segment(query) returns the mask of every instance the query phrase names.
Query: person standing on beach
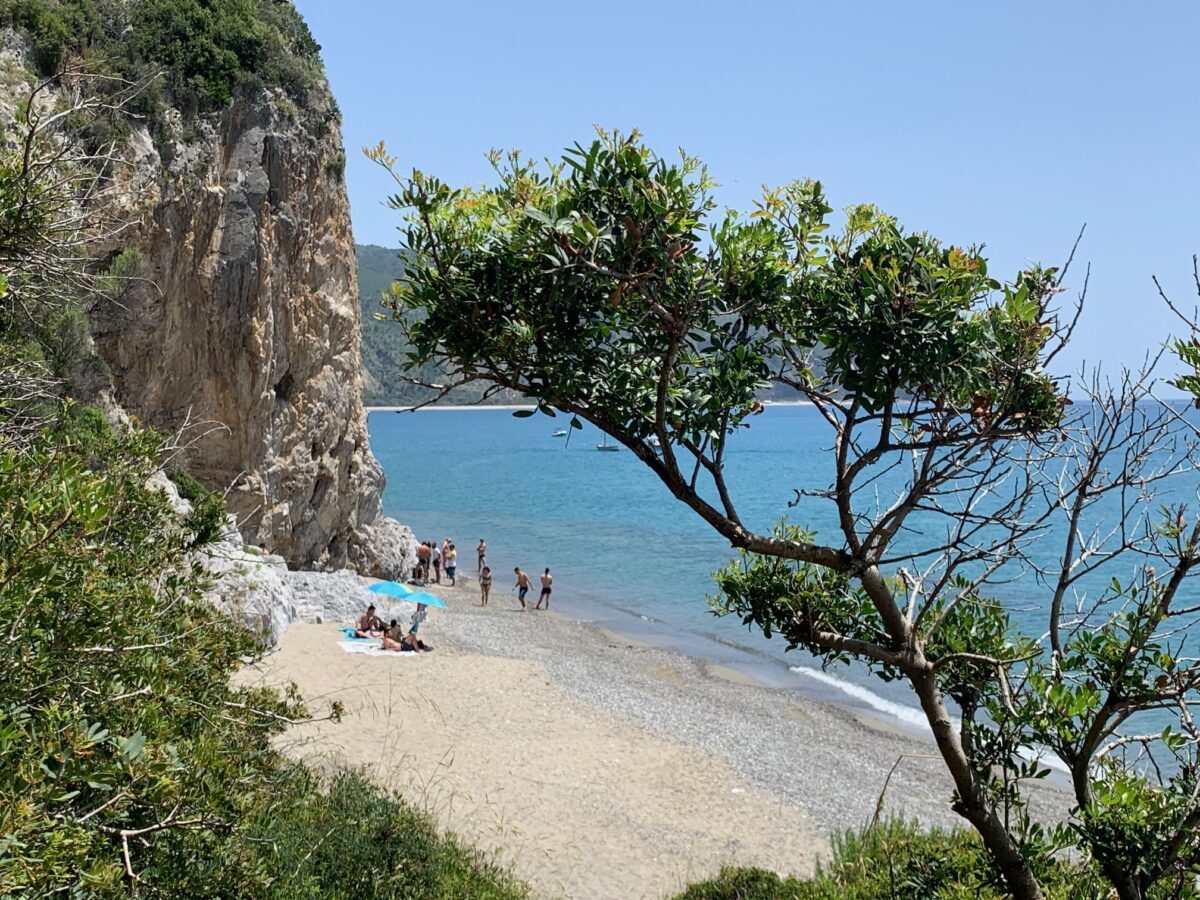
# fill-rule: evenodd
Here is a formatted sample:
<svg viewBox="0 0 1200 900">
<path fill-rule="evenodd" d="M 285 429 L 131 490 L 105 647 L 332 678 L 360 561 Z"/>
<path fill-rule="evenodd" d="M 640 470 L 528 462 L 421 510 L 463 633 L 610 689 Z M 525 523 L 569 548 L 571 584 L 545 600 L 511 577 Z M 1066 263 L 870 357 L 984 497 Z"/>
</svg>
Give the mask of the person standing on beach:
<svg viewBox="0 0 1200 900">
<path fill-rule="evenodd" d="M 544 599 L 546 605 L 546 609 L 549 609 L 550 596 L 552 591 L 552 586 L 553 578 L 548 567 L 544 571 L 540 577 L 541 585 L 541 591 L 535 609 L 541 609 L 541 605 Z"/>
<path fill-rule="evenodd" d="M 486 541 L 481 537 L 477 546 L 477 572 L 481 572 L 487 568 L 486 552 L 487 548 Z"/>
<path fill-rule="evenodd" d="M 431 542 L 430 551 L 430 556 L 432 564 L 434 577 L 436 583 L 441 584 L 441 573 L 442 557 L 441 552 L 436 543 Z"/>
<path fill-rule="evenodd" d="M 492 583 L 492 576 L 490 568 L 484 565 L 479 576 L 479 583 L 481 594 L 481 606 L 487 607 Z"/>
<path fill-rule="evenodd" d="M 410 619 L 410 633 L 415 635 L 418 631 L 420 625 L 427 617 L 427 605 L 418 602 L 415 610 Z"/>
<path fill-rule="evenodd" d="M 457 551 L 455 546 L 451 541 L 446 551 L 444 560 L 446 571 L 450 581 L 450 586 L 456 586 L 456 582 L 455 577 L 457 565 Z"/>
<path fill-rule="evenodd" d="M 518 596 L 521 606 L 522 612 L 527 609 L 525 598 L 530 587 L 530 583 L 529 576 L 518 567 L 514 567 L 514 571 L 517 581 L 514 589 L 518 591 Z"/>
<path fill-rule="evenodd" d="M 416 551 L 418 559 L 416 573 L 418 580 L 427 583 L 429 579 L 429 572 L 430 552 L 428 542 L 421 542 Z"/>
</svg>

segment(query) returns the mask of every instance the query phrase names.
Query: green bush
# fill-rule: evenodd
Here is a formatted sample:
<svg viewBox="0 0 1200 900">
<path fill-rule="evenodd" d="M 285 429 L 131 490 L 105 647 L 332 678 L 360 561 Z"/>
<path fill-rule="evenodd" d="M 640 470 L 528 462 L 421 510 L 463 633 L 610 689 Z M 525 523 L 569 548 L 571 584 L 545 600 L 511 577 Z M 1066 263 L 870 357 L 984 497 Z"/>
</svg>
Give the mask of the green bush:
<svg viewBox="0 0 1200 900">
<path fill-rule="evenodd" d="M 59 446 L 87 459 L 105 455 L 115 437 L 113 430 L 103 412 L 95 407 L 71 403 L 65 406 L 58 417 L 52 433 L 55 441 Z"/>
<path fill-rule="evenodd" d="M 347 771 L 335 776 L 325 792 L 318 789 L 314 776 L 302 769 L 296 773 L 295 803 L 277 808 L 253 826 L 270 839 L 269 869 L 282 874 L 272 886 L 272 894 L 280 898 L 309 898 L 327 900 L 392 897 L 497 900 L 528 897 L 526 888 L 475 850 L 469 849 L 452 837 L 440 837 L 430 817 L 382 791 L 361 774 Z"/>
<path fill-rule="evenodd" d="M 187 543 L 162 495 L 143 486 L 154 467 L 158 436 L 148 432 L 110 434 L 95 411 L 79 410 L 24 452 L 0 451 L 0 679 L 0 895 L 45 896 L 58 891 L 101 896 L 124 891 L 127 864 L 148 885 L 168 886 L 182 896 L 207 884 L 230 896 L 264 881 L 259 862 L 245 855 L 240 835 L 248 816 L 272 799 L 290 770 L 271 749 L 270 740 L 290 717 L 304 714 L 296 698 L 230 685 L 229 675 L 260 650 L 256 637 L 199 599 L 199 573 L 183 564 Z M 146 832 L 123 853 L 121 830 Z"/>
<path fill-rule="evenodd" d="M 810 879 L 784 878 L 766 870 L 750 868 L 724 868 L 714 879 L 689 886 L 676 900 L 1002 900 L 1008 896 L 997 871 L 974 833 L 962 830 L 921 829 L 917 824 L 896 820 L 857 832 L 848 832 L 833 838 L 831 859 Z M 1088 868 L 1077 868 L 1059 860 L 1040 864 L 1037 874 L 1049 900 L 1104 900 L 1110 893 Z M 1195 893 L 1184 892 L 1155 895 L 1163 897 L 1195 898 Z"/>
<path fill-rule="evenodd" d="M 94 0 L 8 0 L 0 5 L 0 18 L 6 19 L 15 27 L 23 27 L 31 33 L 35 62 L 41 74 L 48 75 L 56 73 L 68 49 L 89 47 L 102 32 L 101 15 Z"/>
<path fill-rule="evenodd" d="M 133 49 L 136 56 L 161 65 L 166 69 L 168 83 L 176 99 L 203 112 L 227 104 L 237 84 L 276 86 L 303 100 L 320 71 L 319 47 L 301 18 L 290 5 L 257 0 L 141 0 L 132 6 Z"/>
<path fill-rule="evenodd" d="M 297 692 L 232 686 L 229 676 L 262 650 L 256 636 L 200 599 L 201 572 L 183 563 L 190 542 L 161 494 L 146 488 L 160 436 L 148 431 L 113 431 L 97 410 L 67 405 L 59 422 L 25 452 L 0 451 L 0 896 L 126 896 L 132 888 L 129 870 L 138 878 L 137 894 L 171 897 L 349 898 L 353 897 L 516 898 L 527 896 L 524 887 L 472 849 L 438 834 L 431 819 L 354 774 L 337 774 L 323 790 L 316 776 L 276 753 L 270 742 L 290 721 L 307 715 Z M 194 503 L 212 495 L 184 474 L 175 476 Z"/>
<path fill-rule="evenodd" d="M 275 87 L 303 101 L 321 73 L 320 48 L 299 13 L 289 4 L 267 0 L 137 0 L 121 6 L 99 0 L 0 0 L 0 20 L 30 32 L 37 67 L 43 76 L 57 73 L 70 56 L 84 62 L 89 69 L 131 80 L 141 80 L 161 70 L 172 99 L 186 111 L 205 113 L 228 103 L 238 85 Z M 96 144 L 123 136 L 123 123 L 110 117 L 88 127 Z M 153 116 L 166 98 L 151 91 L 136 100 L 135 113 Z"/>
<path fill-rule="evenodd" d="M 191 533 L 190 547 L 197 547 L 217 540 L 222 533 L 227 515 L 227 506 L 222 494 L 208 489 L 192 476 L 184 470 L 174 470 L 170 476 L 181 496 L 192 504 L 193 510 L 184 523 L 185 528 Z"/>
</svg>

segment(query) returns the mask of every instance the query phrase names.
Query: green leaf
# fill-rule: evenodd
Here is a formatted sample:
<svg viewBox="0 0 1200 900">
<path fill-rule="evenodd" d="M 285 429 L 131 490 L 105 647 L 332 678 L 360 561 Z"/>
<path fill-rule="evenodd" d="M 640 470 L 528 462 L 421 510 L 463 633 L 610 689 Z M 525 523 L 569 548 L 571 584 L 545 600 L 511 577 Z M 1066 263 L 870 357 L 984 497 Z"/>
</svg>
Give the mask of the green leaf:
<svg viewBox="0 0 1200 900">
<path fill-rule="evenodd" d="M 137 760 L 142 754 L 146 744 L 146 738 L 140 731 L 127 738 L 119 738 L 117 742 L 120 752 L 125 756 L 128 761 L 133 762 Z"/>
</svg>

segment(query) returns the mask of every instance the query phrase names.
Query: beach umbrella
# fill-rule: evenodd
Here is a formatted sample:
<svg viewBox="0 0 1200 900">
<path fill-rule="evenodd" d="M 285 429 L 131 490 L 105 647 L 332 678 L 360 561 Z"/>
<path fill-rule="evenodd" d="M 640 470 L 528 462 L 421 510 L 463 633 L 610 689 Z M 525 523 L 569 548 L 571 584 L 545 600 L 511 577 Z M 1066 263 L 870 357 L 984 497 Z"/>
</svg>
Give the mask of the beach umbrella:
<svg viewBox="0 0 1200 900">
<path fill-rule="evenodd" d="M 406 598 L 415 592 L 412 589 L 401 583 L 392 581 L 385 581 L 373 584 L 368 588 L 371 592 L 395 598 Z"/>
<path fill-rule="evenodd" d="M 396 597 L 396 599 L 402 600 L 408 602 L 423 604 L 430 607 L 443 608 L 448 608 L 446 603 L 439 598 L 427 592 L 412 592 L 406 595 Z"/>
</svg>

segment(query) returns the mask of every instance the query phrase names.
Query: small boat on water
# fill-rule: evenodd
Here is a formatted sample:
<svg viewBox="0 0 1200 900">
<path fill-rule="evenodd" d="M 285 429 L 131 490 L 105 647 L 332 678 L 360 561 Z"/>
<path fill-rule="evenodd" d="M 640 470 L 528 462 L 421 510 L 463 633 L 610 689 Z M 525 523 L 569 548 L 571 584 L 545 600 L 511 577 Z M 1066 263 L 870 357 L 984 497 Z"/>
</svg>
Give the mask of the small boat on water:
<svg viewBox="0 0 1200 900">
<path fill-rule="evenodd" d="M 596 450 L 600 451 L 615 452 L 619 451 L 619 445 L 615 444 L 609 444 L 607 441 L 607 433 L 603 437 L 603 441 L 601 444 L 595 445 Z"/>
<path fill-rule="evenodd" d="M 562 437 L 566 437 L 568 434 L 568 430 L 560 428 L 554 431 L 551 436 L 557 438 Z"/>
</svg>

